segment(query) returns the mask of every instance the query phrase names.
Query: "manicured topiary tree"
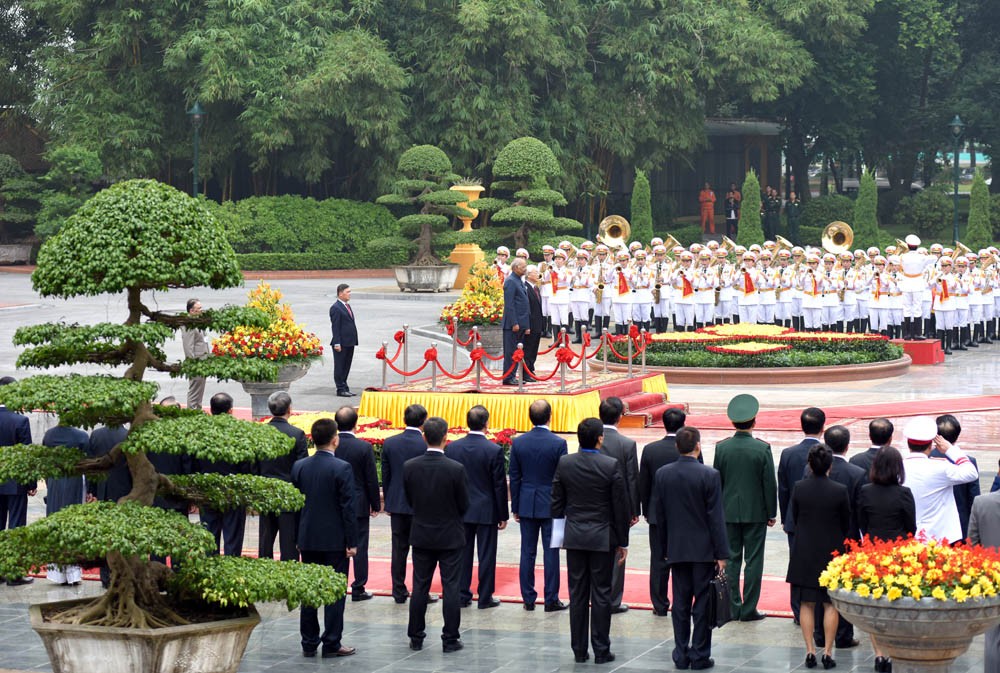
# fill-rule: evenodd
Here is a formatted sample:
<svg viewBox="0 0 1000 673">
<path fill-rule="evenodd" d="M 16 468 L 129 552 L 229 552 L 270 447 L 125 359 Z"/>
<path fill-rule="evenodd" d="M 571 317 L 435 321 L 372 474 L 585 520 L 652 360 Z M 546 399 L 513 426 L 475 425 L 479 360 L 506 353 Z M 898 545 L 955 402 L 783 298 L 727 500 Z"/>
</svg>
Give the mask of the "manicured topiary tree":
<svg viewBox="0 0 1000 673">
<path fill-rule="evenodd" d="M 879 229 L 877 218 L 878 197 L 877 187 L 873 173 L 866 171 L 860 179 L 859 191 L 853 207 L 853 219 L 851 223 L 854 233 L 854 248 L 866 249 L 873 246 L 880 247 L 882 235 Z"/>
<path fill-rule="evenodd" d="M 279 366 L 269 361 L 218 357 L 169 363 L 161 347 L 182 326 L 228 330 L 240 325 L 268 326 L 269 316 L 258 309 L 230 307 L 194 315 L 156 312 L 144 302 L 144 292 L 198 286 L 221 288 L 239 285 L 242 280 L 234 255 L 220 227 L 202 204 L 173 188 L 151 180 L 134 180 L 114 185 L 89 199 L 40 250 L 32 283 L 41 296 L 69 297 L 125 293 L 128 310 L 122 322 L 87 325 L 52 323 L 19 328 L 14 343 L 27 347 L 19 356 L 17 366 L 45 368 L 86 362 L 126 368 L 121 377 L 91 375 L 31 376 L 0 388 L 0 403 L 19 411 L 40 410 L 58 415 L 61 423 L 82 427 L 131 423 L 127 438 L 104 457 L 92 458 L 71 447 L 16 446 L 0 448 L 0 479 L 31 483 L 41 478 L 104 474 L 123 457 L 132 476 L 132 490 L 119 501 L 73 505 L 28 526 L 0 532 L 0 576 L 19 577 L 48 563 L 71 564 L 105 558 L 112 575 L 109 590 L 92 601 L 49 618 L 54 621 L 124 627 L 167 626 L 186 622 L 178 606 L 191 600 L 198 606 L 244 606 L 259 600 L 286 600 L 289 606 L 329 604 L 345 594 L 345 578 L 326 567 L 261 559 L 209 556 L 216 545 L 211 533 L 179 514 L 151 507 L 157 493 L 222 510 L 245 506 L 260 512 L 295 511 L 304 504 L 303 496 L 287 482 L 249 475 L 192 474 L 179 476 L 159 474 L 147 456 L 149 452 L 184 454 L 212 461 L 253 461 L 287 454 L 292 440 L 267 426 L 221 416 L 153 405 L 158 385 L 143 380 L 148 369 L 179 375 L 204 375 L 243 380 L 274 380 Z M 175 570 L 149 560 L 150 555 L 173 558 Z"/>
<path fill-rule="evenodd" d="M 753 244 L 761 244 L 764 239 L 760 213 L 761 203 L 760 184 L 756 173 L 752 168 L 745 177 L 742 187 L 742 199 L 738 227 L 737 244 L 747 247 Z"/>
<path fill-rule="evenodd" d="M 493 165 L 493 173 L 496 180 L 491 184 L 490 191 L 494 196 L 469 202 L 470 207 L 492 213 L 491 222 L 515 227 L 514 244 L 518 247 L 528 247 L 530 234 L 542 232 L 567 232 L 582 231 L 582 224 L 574 219 L 554 216 L 553 207 L 566 205 L 567 201 L 561 193 L 550 188 L 548 180 L 561 174 L 562 169 L 550 148 L 538 139 L 531 137 L 523 137 L 511 141 L 500 151 Z"/>
<path fill-rule="evenodd" d="M 993 241 L 990 211 L 990 200 L 989 189 L 981 172 L 977 170 L 974 178 L 970 195 L 970 205 L 968 225 L 967 231 L 963 242 L 976 252 L 991 245 Z"/>
<path fill-rule="evenodd" d="M 417 245 L 415 256 L 409 264 L 415 266 L 440 266 L 443 262 L 432 252 L 433 233 L 448 230 L 452 217 L 461 216 L 473 217 L 471 212 L 455 205 L 466 201 L 467 197 L 459 192 L 450 190 L 450 185 L 462 178 L 452 172 L 452 164 L 446 153 L 434 145 L 422 145 L 412 147 L 401 155 L 396 168 L 400 177 L 395 183 L 393 193 L 378 197 L 377 203 L 402 210 L 405 214 L 398 219 L 402 235 L 414 237 Z"/>
<path fill-rule="evenodd" d="M 646 173 L 640 169 L 636 169 L 634 184 L 631 200 L 631 222 L 631 239 L 639 241 L 646 245 L 653 238 L 653 227 L 650 185 Z"/>
</svg>

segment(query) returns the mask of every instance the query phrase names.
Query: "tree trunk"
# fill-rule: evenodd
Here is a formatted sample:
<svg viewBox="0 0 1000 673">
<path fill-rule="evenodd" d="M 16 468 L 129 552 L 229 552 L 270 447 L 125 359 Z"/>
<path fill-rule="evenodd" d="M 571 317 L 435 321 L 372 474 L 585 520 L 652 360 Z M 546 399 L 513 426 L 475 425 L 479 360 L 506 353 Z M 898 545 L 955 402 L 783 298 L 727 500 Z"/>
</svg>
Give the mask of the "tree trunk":
<svg viewBox="0 0 1000 673">
<path fill-rule="evenodd" d="M 811 197 L 811 192 L 808 173 L 809 159 L 800 135 L 793 131 L 786 144 L 786 155 L 788 164 L 794 177 L 795 191 L 804 205 Z"/>
</svg>

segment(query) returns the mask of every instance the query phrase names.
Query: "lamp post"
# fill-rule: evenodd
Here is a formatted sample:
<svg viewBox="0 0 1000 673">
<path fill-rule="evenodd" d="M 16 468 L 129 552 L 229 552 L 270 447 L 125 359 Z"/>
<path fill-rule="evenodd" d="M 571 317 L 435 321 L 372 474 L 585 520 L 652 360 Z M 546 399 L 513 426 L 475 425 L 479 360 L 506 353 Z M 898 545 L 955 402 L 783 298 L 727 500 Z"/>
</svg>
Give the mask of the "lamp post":
<svg viewBox="0 0 1000 673">
<path fill-rule="evenodd" d="M 959 192 L 960 170 L 959 162 L 960 142 L 963 133 L 964 125 L 957 113 L 949 125 L 954 142 L 954 200 L 953 233 L 954 242 L 957 243 L 959 236 Z"/>
<path fill-rule="evenodd" d="M 187 112 L 193 128 L 193 185 L 192 194 L 196 199 L 198 196 L 199 166 L 199 157 L 200 129 L 204 121 L 205 114 L 203 109 L 197 101 L 193 105 Z"/>
</svg>

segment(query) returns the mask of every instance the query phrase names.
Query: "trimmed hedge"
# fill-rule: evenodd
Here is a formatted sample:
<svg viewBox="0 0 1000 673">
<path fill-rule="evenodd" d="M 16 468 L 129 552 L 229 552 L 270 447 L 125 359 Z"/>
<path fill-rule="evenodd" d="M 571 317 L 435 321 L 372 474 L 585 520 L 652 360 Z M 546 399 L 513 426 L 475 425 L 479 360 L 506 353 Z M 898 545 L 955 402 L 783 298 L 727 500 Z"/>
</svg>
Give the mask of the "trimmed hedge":
<svg viewBox="0 0 1000 673">
<path fill-rule="evenodd" d="M 848 197 L 838 194 L 833 194 L 813 198 L 804 204 L 800 224 L 800 232 L 805 239 L 804 228 L 813 227 L 821 230 L 834 221 L 843 221 L 853 225 L 854 213 L 854 201 Z"/>
<path fill-rule="evenodd" d="M 701 243 L 703 234 L 700 225 L 690 225 L 682 227 L 676 227 L 666 232 L 674 236 L 682 245 L 689 246 L 694 243 Z M 721 239 L 721 233 L 716 236 Z M 643 242 L 648 244 L 648 241 Z"/>
<path fill-rule="evenodd" d="M 450 231 L 435 235 L 432 245 L 435 255 L 444 256 L 450 254 L 455 245 L 461 243 L 474 243 L 479 245 L 485 253 L 487 261 L 492 262 L 497 247 L 504 244 L 510 248 L 513 256 L 514 251 L 513 240 L 514 228 L 487 226 L 470 232 Z"/>
<path fill-rule="evenodd" d="M 237 254 L 237 259 L 241 269 L 247 271 L 298 270 L 318 270 L 380 268 L 406 264 L 413 252 L 413 243 L 400 237 L 385 237 L 370 241 L 364 250 L 358 252 L 322 254 L 310 253 L 251 253 Z"/>
</svg>

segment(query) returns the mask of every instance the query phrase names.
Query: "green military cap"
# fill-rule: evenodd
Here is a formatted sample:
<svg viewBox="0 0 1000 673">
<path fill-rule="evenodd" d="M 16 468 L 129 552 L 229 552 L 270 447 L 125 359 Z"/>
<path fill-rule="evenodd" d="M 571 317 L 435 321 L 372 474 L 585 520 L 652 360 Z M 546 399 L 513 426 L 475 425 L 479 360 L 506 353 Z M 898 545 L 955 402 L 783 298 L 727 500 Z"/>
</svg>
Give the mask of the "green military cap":
<svg viewBox="0 0 1000 673">
<path fill-rule="evenodd" d="M 759 410 L 759 402 L 753 395 L 747 394 L 741 394 L 734 397 L 730 402 L 727 409 L 727 415 L 730 421 L 737 423 L 745 423 L 755 418 Z"/>
</svg>

